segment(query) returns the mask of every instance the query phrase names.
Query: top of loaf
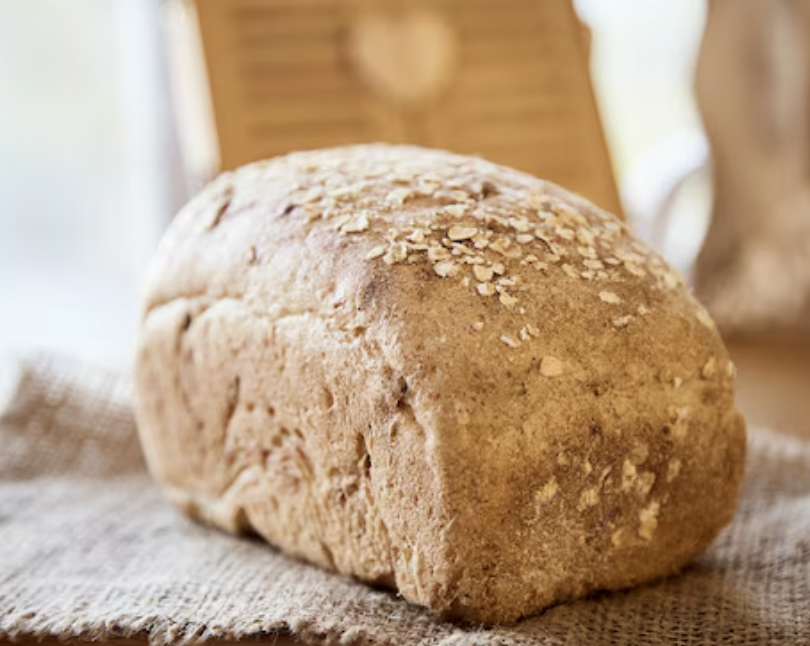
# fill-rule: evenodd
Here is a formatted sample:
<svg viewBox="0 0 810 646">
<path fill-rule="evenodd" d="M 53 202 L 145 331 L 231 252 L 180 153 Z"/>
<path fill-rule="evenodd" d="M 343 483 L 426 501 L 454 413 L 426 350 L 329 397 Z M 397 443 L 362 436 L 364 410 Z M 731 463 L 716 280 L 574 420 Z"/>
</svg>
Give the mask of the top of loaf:
<svg viewBox="0 0 810 646">
<path fill-rule="evenodd" d="M 255 163 L 219 177 L 206 191 L 207 197 L 196 201 L 205 207 L 211 229 L 235 210 L 233 185 L 258 183 L 264 186 L 263 195 L 275 193 L 274 215 L 297 219 L 302 229 L 317 224 L 333 229 L 339 236 L 362 238 L 364 260 L 394 269 L 399 265 L 427 265 L 434 276 L 457 284 L 457 288 L 483 299 L 493 299 L 513 314 L 525 314 L 524 294 L 528 281 L 570 281 L 594 283 L 593 302 L 616 329 L 629 327 L 636 318 L 650 314 L 646 289 L 633 298 L 616 294 L 615 286 L 633 281 L 655 291 L 684 290 L 683 279 L 658 256 L 635 237 L 621 220 L 584 199 L 557 186 L 524 173 L 476 158 L 412 146 L 372 144 L 296 153 Z M 512 323 L 500 330 L 500 341 L 516 349 L 537 335 L 537 327 L 529 320 L 517 327 Z M 711 329 L 715 325 L 703 309 L 695 303 L 698 320 Z M 549 362 L 544 372 L 555 371 L 554 361 Z M 473 329 L 481 330 L 483 321 L 473 321 Z M 211 200 L 220 202 L 212 209 Z"/>
</svg>

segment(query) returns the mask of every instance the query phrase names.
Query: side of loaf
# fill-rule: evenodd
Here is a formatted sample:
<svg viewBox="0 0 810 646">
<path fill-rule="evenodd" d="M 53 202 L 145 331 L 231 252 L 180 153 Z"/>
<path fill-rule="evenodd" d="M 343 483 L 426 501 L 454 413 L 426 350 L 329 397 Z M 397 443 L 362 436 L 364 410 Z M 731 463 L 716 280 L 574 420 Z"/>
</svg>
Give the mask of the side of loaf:
<svg viewBox="0 0 810 646">
<path fill-rule="evenodd" d="M 247 166 L 219 178 L 181 212 L 165 237 L 148 280 L 136 372 L 139 429 L 150 469 L 172 500 L 192 516 L 232 532 L 257 533 L 285 552 L 369 582 L 395 588 L 407 599 L 450 617 L 485 623 L 508 622 L 593 591 L 622 588 L 677 572 L 707 546 L 732 515 L 742 479 L 746 429 L 733 401 L 733 367 L 711 320 L 674 272 L 613 216 L 548 182 L 474 158 L 418 148 L 377 144 L 295 154 Z"/>
</svg>

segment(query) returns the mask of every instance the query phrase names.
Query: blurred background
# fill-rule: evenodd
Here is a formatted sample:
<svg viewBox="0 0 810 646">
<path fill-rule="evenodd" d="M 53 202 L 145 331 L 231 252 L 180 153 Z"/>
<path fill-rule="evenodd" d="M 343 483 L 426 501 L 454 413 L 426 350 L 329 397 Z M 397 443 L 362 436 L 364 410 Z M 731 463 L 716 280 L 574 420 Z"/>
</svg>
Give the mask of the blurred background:
<svg viewBox="0 0 810 646">
<path fill-rule="evenodd" d="M 214 17 L 201 16 L 204 37 L 189 3 L 152 0 L 5 0 L 0 5 L 0 354 L 21 354 L 30 349 L 53 349 L 104 365 L 127 366 L 133 353 L 140 279 L 161 233 L 181 204 L 213 174 L 219 162 L 240 156 L 223 145 L 228 111 L 239 109 L 210 94 L 207 77 L 228 54 L 229 40 L 216 32 L 216 0 L 197 3 Z M 712 181 L 706 169 L 708 146 L 695 97 L 695 67 L 709 11 L 706 0 L 575 0 L 574 10 L 589 29 L 573 41 L 537 49 L 537 57 L 551 72 L 538 91 L 554 94 L 585 60 L 604 133 L 591 134 L 593 142 L 576 146 L 599 153 L 605 144 L 612 171 L 599 171 L 615 184 L 593 190 L 620 196 L 618 209 L 681 270 L 689 274 L 708 226 L 712 207 Z M 523 1 L 515 8 L 532 12 L 550 30 L 564 13 L 542 15 L 549 7 L 569 2 Z M 483 141 L 466 142 L 463 131 L 455 138 L 433 139 L 473 153 L 489 144 Z M 576 158 L 558 172 L 573 183 L 588 181 L 573 175 L 582 163 Z M 406 120 L 391 130 L 393 139 L 408 139 L 413 129 Z M 477 1 L 477 11 L 499 12 L 509 3 Z M 575 107 L 558 107 L 559 118 L 580 114 Z M 378 131 L 360 130 L 360 137 L 379 139 Z M 550 36 L 537 33 L 539 45 L 550 42 Z M 539 83 L 527 67 L 527 83 Z M 541 125 L 553 133 L 554 119 Z M 436 100 L 423 110 L 441 109 Z M 272 66 L 263 70 L 273 84 Z M 456 16 L 447 14 L 451 30 Z M 430 125 L 441 129 L 439 116 Z M 296 41 L 303 50 L 306 35 Z M 328 20 L 322 13 L 315 26 Z"/>
</svg>

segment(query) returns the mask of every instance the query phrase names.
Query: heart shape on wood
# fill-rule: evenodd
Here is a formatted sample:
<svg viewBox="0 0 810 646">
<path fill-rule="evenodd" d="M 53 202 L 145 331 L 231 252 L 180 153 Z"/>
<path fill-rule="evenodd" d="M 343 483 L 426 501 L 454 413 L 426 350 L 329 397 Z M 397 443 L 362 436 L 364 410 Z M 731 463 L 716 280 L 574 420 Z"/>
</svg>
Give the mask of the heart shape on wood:
<svg viewBox="0 0 810 646">
<path fill-rule="evenodd" d="M 349 54 L 358 74 L 369 87 L 393 102 L 417 105 L 436 96 L 450 82 L 455 62 L 455 35 L 447 23 L 438 14 L 423 9 L 398 11 L 372 11 L 358 15 L 351 28 L 349 42 Z"/>
</svg>

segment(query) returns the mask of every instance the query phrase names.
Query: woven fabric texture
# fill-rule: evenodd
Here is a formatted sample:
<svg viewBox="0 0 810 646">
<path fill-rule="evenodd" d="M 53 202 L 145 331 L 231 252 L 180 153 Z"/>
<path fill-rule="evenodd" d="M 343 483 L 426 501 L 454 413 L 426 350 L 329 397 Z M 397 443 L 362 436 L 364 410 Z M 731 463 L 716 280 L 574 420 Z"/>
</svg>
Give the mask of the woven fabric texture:
<svg viewBox="0 0 810 646">
<path fill-rule="evenodd" d="M 157 644 L 214 638 L 236 639 L 285 633 L 311 643 L 465 646 L 527 644 L 609 646 L 646 644 L 689 645 L 810 645 L 810 443 L 758 429 L 751 430 L 746 484 L 737 517 L 706 554 L 677 577 L 622 593 L 606 593 L 553 609 L 514 625 L 483 629 L 444 622 L 390 594 L 288 558 L 261 542 L 234 538 L 187 521 L 168 504 L 147 474 L 138 446 L 130 401 L 130 383 L 125 376 L 43 354 L 23 362 L 16 393 L 0 420 L 0 638 L 47 637 L 100 639 L 141 634 Z"/>
</svg>

